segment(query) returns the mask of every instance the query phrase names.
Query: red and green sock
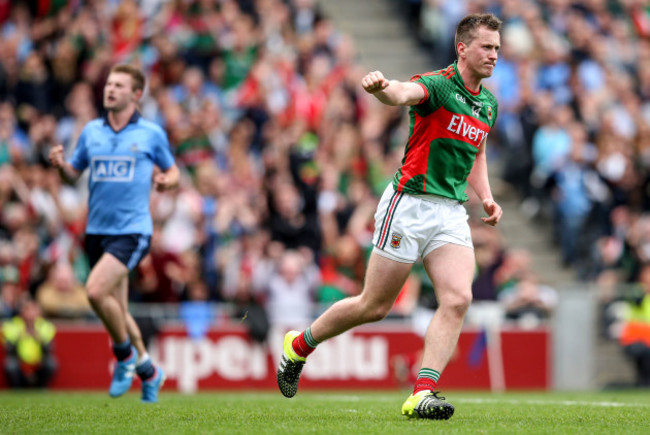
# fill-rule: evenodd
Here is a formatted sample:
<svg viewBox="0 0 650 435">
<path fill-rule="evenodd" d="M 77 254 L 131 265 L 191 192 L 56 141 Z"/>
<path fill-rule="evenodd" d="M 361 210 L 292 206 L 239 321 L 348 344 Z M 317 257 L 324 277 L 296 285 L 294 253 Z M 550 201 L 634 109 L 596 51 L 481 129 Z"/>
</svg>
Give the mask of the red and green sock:
<svg viewBox="0 0 650 435">
<path fill-rule="evenodd" d="M 306 330 L 297 337 L 296 337 L 292 343 L 293 350 L 295 351 L 298 356 L 305 358 L 314 351 L 317 346 L 320 343 L 314 339 L 311 333 L 310 327 L 306 329 Z"/>
<path fill-rule="evenodd" d="M 413 394 L 414 395 L 421 391 L 427 390 L 434 391 L 437 385 L 440 376 L 440 372 L 432 369 L 426 368 L 421 368 L 418 374 L 418 377 L 415 383 Z"/>
</svg>

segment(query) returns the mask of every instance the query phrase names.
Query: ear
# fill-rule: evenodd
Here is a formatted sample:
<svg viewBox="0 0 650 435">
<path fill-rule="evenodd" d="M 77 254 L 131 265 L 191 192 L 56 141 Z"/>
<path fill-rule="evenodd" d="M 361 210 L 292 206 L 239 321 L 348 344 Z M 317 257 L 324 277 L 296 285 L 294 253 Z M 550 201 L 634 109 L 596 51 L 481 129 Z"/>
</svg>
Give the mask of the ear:
<svg viewBox="0 0 650 435">
<path fill-rule="evenodd" d="M 143 90 L 139 90 L 141 89 L 135 91 L 134 96 L 135 100 L 138 101 L 140 100 L 143 94 Z"/>
<path fill-rule="evenodd" d="M 461 42 L 458 42 L 456 49 L 458 58 L 464 58 L 465 56 L 465 51 L 467 47 L 465 43 Z"/>
</svg>

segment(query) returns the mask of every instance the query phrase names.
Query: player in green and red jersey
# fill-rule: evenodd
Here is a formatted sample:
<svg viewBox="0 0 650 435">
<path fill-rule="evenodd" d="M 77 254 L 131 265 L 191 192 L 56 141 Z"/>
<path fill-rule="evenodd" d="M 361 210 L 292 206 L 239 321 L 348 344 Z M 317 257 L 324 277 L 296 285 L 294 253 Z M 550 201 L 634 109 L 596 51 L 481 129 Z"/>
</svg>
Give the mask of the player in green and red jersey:
<svg viewBox="0 0 650 435">
<path fill-rule="evenodd" d="M 492 14 L 473 14 L 465 17 L 457 26 L 455 39 L 458 61 L 443 70 L 415 76 L 407 82 L 386 79 L 380 71 L 369 72 L 362 80 L 362 87 L 384 104 L 410 106 L 410 133 L 401 167 L 381 198 L 375 217 L 374 249 L 370 258 L 361 295 L 338 301 L 302 333 L 291 331 L 285 336 L 283 357 L 277 374 L 278 385 L 284 396 L 291 397 L 297 392 L 299 376 L 307 357 L 319 343 L 361 324 L 381 320 L 388 314 L 415 261 L 420 257 L 434 285 L 439 305 L 426 333 L 422 364 L 413 393 L 402 406 L 402 413 L 409 417 L 449 419 L 455 408 L 434 391 L 441 373 L 454 352 L 466 312 L 472 300 L 471 286 L 475 262 L 467 214 L 462 204 L 468 198 L 464 191 L 469 183 L 481 200 L 487 216 L 481 219 L 488 225 L 496 226 L 502 215 L 502 210 L 492 197 L 488 176 L 485 149 L 487 136 L 496 119 L 498 105 L 493 95 L 480 84 L 483 79 L 491 76 L 498 57 L 501 21 Z"/>
<path fill-rule="evenodd" d="M 496 120 L 497 104 L 495 97 L 482 86 L 475 92 L 465 86 L 456 62 L 445 69 L 430 73 L 414 76 L 410 82 L 420 85 L 424 94 L 422 101 L 412 106 L 409 112 L 410 120 L 409 138 L 406 148 L 402 166 L 396 173 L 393 183 L 395 190 L 413 194 L 431 194 L 453 199 L 463 202 L 467 200 L 465 189 L 475 158 Z M 371 73 L 375 78 L 380 73 Z"/>
</svg>

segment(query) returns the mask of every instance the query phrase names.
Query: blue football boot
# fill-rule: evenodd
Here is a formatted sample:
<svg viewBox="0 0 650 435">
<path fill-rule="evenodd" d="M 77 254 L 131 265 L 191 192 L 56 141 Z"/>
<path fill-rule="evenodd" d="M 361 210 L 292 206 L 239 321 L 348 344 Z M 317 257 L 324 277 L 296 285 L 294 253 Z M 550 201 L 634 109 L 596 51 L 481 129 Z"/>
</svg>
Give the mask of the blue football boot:
<svg viewBox="0 0 650 435">
<path fill-rule="evenodd" d="M 118 361 L 115 366 L 112 380 L 109 391 L 109 395 L 112 397 L 118 397 L 126 393 L 130 388 L 133 380 L 138 354 L 136 350 L 132 348 L 131 356 L 123 361 Z"/>
<path fill-rule="evenodd" d="M 149 380 L 142 382 L 142 397 L 141 399 L 142 403 L 158 403 L 158 394 L 164 383 L 166 378 L 164 373 L 162 369 L 157 365 L 155 375 Z"/>
</svg>

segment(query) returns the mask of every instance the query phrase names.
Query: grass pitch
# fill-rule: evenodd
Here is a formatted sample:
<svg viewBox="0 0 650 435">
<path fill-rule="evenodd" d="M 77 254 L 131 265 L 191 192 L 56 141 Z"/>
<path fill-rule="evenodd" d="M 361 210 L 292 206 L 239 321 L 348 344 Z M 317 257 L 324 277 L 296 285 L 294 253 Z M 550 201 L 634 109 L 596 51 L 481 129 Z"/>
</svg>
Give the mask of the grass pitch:
<svg viewBox="0 0 650 435">
<path fill-rule="evenodd" d="M 185 395 L 163 391 L 159 405 L 142 405 L 135 391 L 121 398 L 112 399 L 105 393 L 69 392 L 0 392 L 0 433 L 68 433 L 162 433 L 285 434 L 321 433 L 326 434 L 420 434 L 424 432 L 516 434 L 645 434 L 650 433 L 650 391 L 614 391 L 590 393 L 507 393 L 497 394 L 448 391 L 444 393 L 457 410 L 449 421 L 409 420 L 400 415 L 400 407 L 409 392 L 335 393 L 299 392 L 295 398 L 287 399 L 275 392 L 227 392 Z"/>
</svg>

